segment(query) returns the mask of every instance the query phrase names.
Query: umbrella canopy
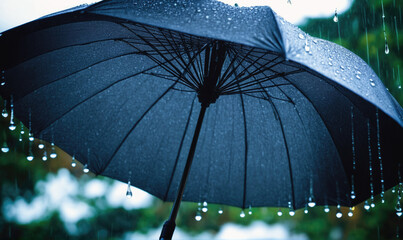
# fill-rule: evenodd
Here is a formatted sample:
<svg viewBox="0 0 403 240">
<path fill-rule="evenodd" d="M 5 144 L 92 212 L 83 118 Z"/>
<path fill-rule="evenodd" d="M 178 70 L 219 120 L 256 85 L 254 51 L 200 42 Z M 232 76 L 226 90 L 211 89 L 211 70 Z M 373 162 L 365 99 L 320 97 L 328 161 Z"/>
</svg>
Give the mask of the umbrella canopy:
<svg viewBox="0 0 403 240">
<path fill-rule="evenodd" d="M 189 151 L 194 155 L 183 196 L 186 201 L 219 203 L 243 208 L 265 206 L 288 206 L 295 209 L 303 207 L 314 198 L 317 204 L 352 206 L 397 184 L 403 134 L 403 110 L 389 93 L 371 68 L 361 59 L 341 46 L 310 36 L 277 15 L 268 7 L 241 8 L 229 6 L 217 1 L 200 0 L 196 1 L 174 0 L 156 2 L 140 1 L 107 0 L 81 9 L 74 9 L 51 15 L 3 33 L 0 39 L 0 65 L 6 83 L 0 89 L 3 98 L 13 98 L 15 115 L 26 124 L 31 124 L 33 135 L 52 142 L 88 166 L 92 172 L 132 184 L 166 201 L 175 200 Z"/>
</svg>

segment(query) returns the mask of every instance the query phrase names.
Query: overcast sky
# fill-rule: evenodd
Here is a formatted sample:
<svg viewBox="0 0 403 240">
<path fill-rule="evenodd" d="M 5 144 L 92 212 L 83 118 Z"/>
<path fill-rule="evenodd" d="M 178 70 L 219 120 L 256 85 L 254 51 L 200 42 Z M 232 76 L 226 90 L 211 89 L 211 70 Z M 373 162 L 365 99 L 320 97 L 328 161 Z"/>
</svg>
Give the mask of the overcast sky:
<svg viewBox="0 0 403 240">
<path fill-rule="evenodd" d="M 329 17 L 333 15 L 336 8 L 340 14 L 341 13 L 349 8 L 353 0 L 290 0 L 291 4 L 287 3 L 289 0 L 220 0 L 223 2 L 233 5 L 236 3 L 240 6 L 256 6 L 269 5 L 280 15 L 287 20 L 296 24 L 300 23 L 308 17 Z M 0 0 L 0 32 L 36 19 L 45 15 L 83 4 L 96 2 L 98 0 Z"/>
</svg>

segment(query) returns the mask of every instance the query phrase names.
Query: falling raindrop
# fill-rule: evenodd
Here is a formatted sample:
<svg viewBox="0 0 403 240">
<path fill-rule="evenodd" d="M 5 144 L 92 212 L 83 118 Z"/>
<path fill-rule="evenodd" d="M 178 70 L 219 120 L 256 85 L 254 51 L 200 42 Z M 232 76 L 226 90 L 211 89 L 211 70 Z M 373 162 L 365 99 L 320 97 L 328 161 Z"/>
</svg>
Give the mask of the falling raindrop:
<svg viewBox="0 0 403 240">
<path fill-rule="evenodd" d="M 245 217 L 245 214 L 243 209 L 240 214 L 240 217 L 243 218 Z"/>
<path fill-rule="evenodd" d="M 348 217 L 352 217 L 353 215 L 353 209 L 354 211 L 353 207 L 350 207 L 348 214 Z"/>
<path fill-rule="evenodd" d="M 252 215 L 252 208 L 249 204 L 249 208 L 248 213 L 250 215 Z"/>
<path fill-rule="evenodd" d="M 11 95 L 10 102 L 10 123 L 9 128 L 12 132 L 13 131 L 16 129 L 16 126 L 14 122 L 14 112 L 13 99 Z"/>
<path fill-rule="evenodd" d="M 52 141 L 51 146 L 51 152 L 49 156 L 51 157 L 49 158 L 55 159 L 57 156 L 57 152 L 56 154 L 54 144 Z"/>
<path fill-rule="evenodd" d="M 277 214 L 279 217 L 283 215 L 282 211 L 279 207 L 278 213 L 277 211 Z"/>
<path fill-rule="evenodd" d="M 208 210 L 208 204 L 205 200 L 203 203 L 202 212 L 206 213 Z"/>
<path fill-rule="evenodd" d="M 385 54 L 389 54 L 390 52 L 390 51 L 387 40 L 385 37 Z"/>
<path fill-rule="evenodd" d="M 364 209 L 368 211 L 370 210 L 370 206 L 367 200 L 366 200 L 364 204 Z"/>
<path fill-rule="evenodd" d="M 85 164 L 83 170 L 84 173 L 88 173 L 89 171 L 88 164 Z"/>
<path fill-rule="evenodd" d="M 5 72 L 3 69 L 1 72 L 1 80 L 0 85 L 3 86 L 6 84 L 5 77 Z"/>
<path fill-rule="evenodd" d="M 341 218 L 343 214 L 342 215 L 341 208 L 341 207 L 338 203 L 337 208 L 336 217 L 339 218 Z"/>
<path fill-rule="evenodd" d="M 197 221 L 201 221 L 202 217 L 200 211 L 200 209 L 198 209 L 195 216 L 195 220 Z"/>
<path fill-rule="evenodd" d="M 43 154 L 42 159 L 43 161 L 47 161 L 48 160 L 47 155 L 46 149 Z"/>
<path fill-rule="evenodd" d="M 9 148 L 6 142 L 5 140 L 1 149 L 2 152 L 5 153 L 9 152 Z"/>
<path fill-rule="evenodd" d="M 368 159 L 369 164 L 370 182 L 370 189 L 371 203 L 371 207 L 374 206 L 375 206 L 373 199 L 374 199 L 374 195 L 373 180 L 372 158 L 371 141 L 371 135 L 370 122 L 368 118 L 367 120 L 368 138 L 368 153 L 369 161 Z"/>
<path fill-rule="evenodd" d="M 130 181 L 128 181 L 127 191 L 126 192 L 126 196 L 128 199 L 132 198 L 132 194 L 133 196 L 131 189 Z"/>
<path fill-rule="evenodd" d="M 220 207 L 218 211 L 218 214 L 222 215 L 223 213 L 223 209 Z"/>
<path fill-rule="evenodd" d="M 7 102 L 8 101 L 4 100 L 4 104 L 2 112 L 2 116 L 3 118 L 7 118 L 8 117 L 8 113 L 6 108 Z"/>
<path fill-rule="evenodd" d="M 356 160 L 355 147 L 355 143 L 354 126 L 354 110 L 352 106 L 351 109 L 351 126 L 352 132 L 351 130 L 352 142 L 352 165 L 353 163 L 352 169 L 351 186 L 351 199 L 355 199 L 356 197 L 354 187 L 354 177 L 356 166 Z"/>
<path fill-rule="evenodd" d="M 29 111 L 29 129 L 28 138 L 31 143 L 30 144 L 34 141 L 34 138 L 32 133 L 32 129 L 31 116 L 31 111 Z"/>
<path fill-rule="evenodd" d="M 381 195 L 380 193 L 381 198 L 381 202 L 383 203 L 385 202 L 384 198 L 385 188 L 384 183 L 383 166 L 383 162 L 381 154 L 380 134 L 379 117 L 379 111 L 377 107 L 376 112 L 376 117 L 377 135 L 377 143 L 378 157 L 380 169 L 380 173 L 381 191 Z M 371 78 L 370 80 L 372 80 Z"/>
<path fill-rule="evenodd" d="M 330 211 L 330 209 L 328 205 L 325 205 L 324 207 L 324 211 L 325 213 L 329 213 Z"/>
<path fill-rule="evenodd" d="M 75 160 L 75 156 L 73 155 L 71 163 L 71 165 L 73 168 L 76 167 L 77 164 Z"/>
<path fill-rule="evenodd" d="M 333 20 L 336 24 L 338 21 L 338 16 L 337 9 L 335 9 L 335 13 L 333 19 Z"/>
</svg>

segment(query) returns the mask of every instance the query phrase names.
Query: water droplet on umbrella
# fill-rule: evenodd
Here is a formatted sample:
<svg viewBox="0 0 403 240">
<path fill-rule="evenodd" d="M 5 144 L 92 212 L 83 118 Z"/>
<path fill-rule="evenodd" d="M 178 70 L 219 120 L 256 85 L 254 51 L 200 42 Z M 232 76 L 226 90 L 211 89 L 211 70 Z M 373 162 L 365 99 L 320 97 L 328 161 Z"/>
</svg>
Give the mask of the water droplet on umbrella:
<svg viewBox="0 0 403 240">
<path fill-rule="evenodd" d="M 73 155 L 71 163 L 71 165 L 73 168 L 76 167 L 77 164 L 75 160 L 75 156 Z"/>
<path fill-rule="evenodd" d="M 328 205 L 325 205 L 324 207 L 324 211 L 325 213 L 329 213 L 330 211 L 330 209 Z"/>
<path fill-rule="evenodd" d="M 130 181 L 128 181 L 127 192 L 126 191 L 126 196 L 128 199 L 132 198 L 132 194 L 133 196 L 131 189 Z"/>
<path fill-rule="evenodd" d="M 300 39 L 305 39 L 305 36 L 301 33 L 299 33 L 298 36 Z"/>
<path fill-rule="evenodd" d="M 338 21 L 338 15 L 337 10 L 336 8 L 335 13 L 333 19 L 333 21 L 337 23 Z"/>
<path fill-rule="evenodd" d="M 341 210 L 341 206 L 339 205 L 337 205 L 337 209 L 336 216 L 337 218 L 341 218 L 343 214 L 342 214 Z"/>
<path fill-rule="evenodd" d="M 245 217 L 245 214 L 243 209 L 240 214 L 240 217 L 243 218 Z"/>
<path fill-rule="evenodd" d="M 202 212 L 204 212 L 204 213 L 208 211 L 208 205 L 206 201 L 204 201 L 203 204 Z"/>
<path fill-rule="evenodd" d="M 198 209 L 195 216 L 195 220 L 197 221 L 201 221 L 202 217 L 199 209 Z"/>
<path fill-rule="evenodd" d="M 277 213 L 278 216 L 282 216 L 283 214 L 281 209 L 279 208 L 278 212 Z"/>
<path fill-rule="evenodd" d="M 351 217 L 353 216 L 353 209 L 351 206 L 350 209 L 348 213 L 348 216 Z"/>
<path fill-rule="evenodd" d="M 367 200 L 366 200 L 364 205 L 364 209 L 368 211 L 370 210 L 370 206 Z"/>
<path fill-rule="evenodd" d="M 220 207 L 218 211 L 218 214 L 222 215 L 223 213 L 223 209 Z"/>
<path fill-rule="evenodd" d="M 308 43 L 308 39 L 306 39 L 305 43 L 305 47 L 304 48 L 306 52 L 309 52 L 310 51 L 310 47 Z"/>
<path fill-rule="evenodd" d="M 375 84 L 373 80 L 374 79 L 370 79 L 370 84 L 373 88 L 375 85 Z"/>
<path fill-rule="evenodd" d="M 83 170 L 84 173 L 88 173 L 89 171 L 88 164 L 85 164 Z"/>
<path fill-rule="evenodd" d="M 2 147 L 1 150 L 4 154 L 5 153 L 9 152 L 9 148 L 6 142 L 4 142 Z"/>
</svg>

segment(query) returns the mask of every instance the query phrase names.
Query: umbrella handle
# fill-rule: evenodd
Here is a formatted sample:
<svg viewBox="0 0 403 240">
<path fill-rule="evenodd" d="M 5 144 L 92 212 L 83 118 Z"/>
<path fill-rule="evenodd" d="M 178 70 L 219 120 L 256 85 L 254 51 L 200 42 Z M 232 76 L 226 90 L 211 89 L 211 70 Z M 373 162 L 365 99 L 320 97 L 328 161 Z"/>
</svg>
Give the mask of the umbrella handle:
<svg viewBox="0 0 403 240">
<path fill-rule="evenodd" d="M 171 240 L 176 226 L 175 222 L 177 215 L 182 199 L 184 190 L 188 175 L 189 174 L 194 155 L 196 148 L 197 143 L 203 120 L 205 113 L 207 107 L 206 104 L 202 104 L 194 134 L 184 170 L 179 187 L 177 196 L 172 208 L 170 216 L 168 220 L 164 223 L 159 240 Z"/>
</svg>

